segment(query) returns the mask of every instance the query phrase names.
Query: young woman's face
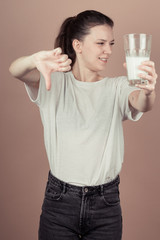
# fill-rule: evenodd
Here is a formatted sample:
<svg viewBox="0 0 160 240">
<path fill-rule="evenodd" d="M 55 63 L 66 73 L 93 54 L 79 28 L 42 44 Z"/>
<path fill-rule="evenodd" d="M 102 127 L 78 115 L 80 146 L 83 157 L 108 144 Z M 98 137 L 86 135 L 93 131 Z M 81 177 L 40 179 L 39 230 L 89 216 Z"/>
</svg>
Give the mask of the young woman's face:
<svg viewBox="0 0 160 240">
<path fill-rule="evenodd" d="M 90 32 L 84 39 L 81 43 L 81 61 L 84 67 L 86 67 L 91 70 L 94 71 L 99 71 L 103 70 L 106 66 L 108 60 L 112 53 L 112 48 L 114 44 L 114 42 L 113 31 L 111 27 L 107 25 L 100 25 L 90 28 Z"/>
</svg>

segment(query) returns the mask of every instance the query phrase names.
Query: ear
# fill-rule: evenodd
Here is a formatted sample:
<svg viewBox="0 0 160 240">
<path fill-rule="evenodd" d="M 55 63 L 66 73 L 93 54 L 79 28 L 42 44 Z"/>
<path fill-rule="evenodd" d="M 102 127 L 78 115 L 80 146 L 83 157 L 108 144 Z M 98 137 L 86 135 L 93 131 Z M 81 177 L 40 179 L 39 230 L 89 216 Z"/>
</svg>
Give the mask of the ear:
<svg viewBox="0 0 160 240">
<path fill-rule="evenodd" d="M 74 49 L 76 53 L 81 53 L 82 51 L 81 46 L 82 48 L 82 42 L 78 41 L 80 40 L 74 39 L 72 43 L 73 49 Z"/>
</svg>

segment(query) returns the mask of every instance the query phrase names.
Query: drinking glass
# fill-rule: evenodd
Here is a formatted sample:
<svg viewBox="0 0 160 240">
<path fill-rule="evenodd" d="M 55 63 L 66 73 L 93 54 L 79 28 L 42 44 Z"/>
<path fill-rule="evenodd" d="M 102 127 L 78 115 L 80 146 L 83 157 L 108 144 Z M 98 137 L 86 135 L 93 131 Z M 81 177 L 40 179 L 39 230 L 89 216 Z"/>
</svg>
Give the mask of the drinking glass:
<svg viewBox="0 0 160 240">
<path fill-rule="evenodd" d="M 138 34 L 132 33 L 134 34 L 125 34 L 124 37 L 124 46 L 125 54 L 126 58 L 127 70 L 129 85 L 133 86 L 136 84 L 146 84 L 149 82 L 148 81 L 143 79 L 138 76 L 139 73 L 147 73 L 137 68 L 140 66 L 143 61 L 147 61 L 150 59 L 151 47 L 152 35 L 146 34 L 140 33 L 142 34 Z"/>
</svg>

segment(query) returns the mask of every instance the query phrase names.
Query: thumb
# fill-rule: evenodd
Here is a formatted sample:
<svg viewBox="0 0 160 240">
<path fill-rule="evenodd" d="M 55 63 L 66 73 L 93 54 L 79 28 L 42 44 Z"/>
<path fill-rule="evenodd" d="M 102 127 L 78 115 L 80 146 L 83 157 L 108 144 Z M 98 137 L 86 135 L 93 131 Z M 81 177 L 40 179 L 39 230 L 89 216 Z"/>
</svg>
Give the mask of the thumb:
<svg viewBox="0 0 160 240">
<path fill-rule="evenodd" d="M 51 89 L 51 73 L 46 73 L 44 76 L 46 88 L 48 91 Z"/>
</svg>

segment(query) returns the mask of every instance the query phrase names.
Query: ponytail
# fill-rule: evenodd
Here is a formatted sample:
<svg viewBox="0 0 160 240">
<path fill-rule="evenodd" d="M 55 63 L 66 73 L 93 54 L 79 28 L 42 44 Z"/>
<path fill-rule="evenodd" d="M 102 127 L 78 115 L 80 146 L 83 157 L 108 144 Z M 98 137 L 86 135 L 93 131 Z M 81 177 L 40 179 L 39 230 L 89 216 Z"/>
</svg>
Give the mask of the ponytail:
<svg viewBox="0 0 160 240">
<path fill-rule="evenodd" d="M 74 50 L 72 46 L 72 27 L 75 17 L 70 17 L 66 19 L 61 26 L 59 33 L 55 41 L 54 47 L 56 48 L 59 47 L 61 48 L 63 53 L 68 55 L 68 57 L 72 60 L 72 64 L 71 65 L 72 67 L 75 62 L 76 55 Z"/>
</svg>

